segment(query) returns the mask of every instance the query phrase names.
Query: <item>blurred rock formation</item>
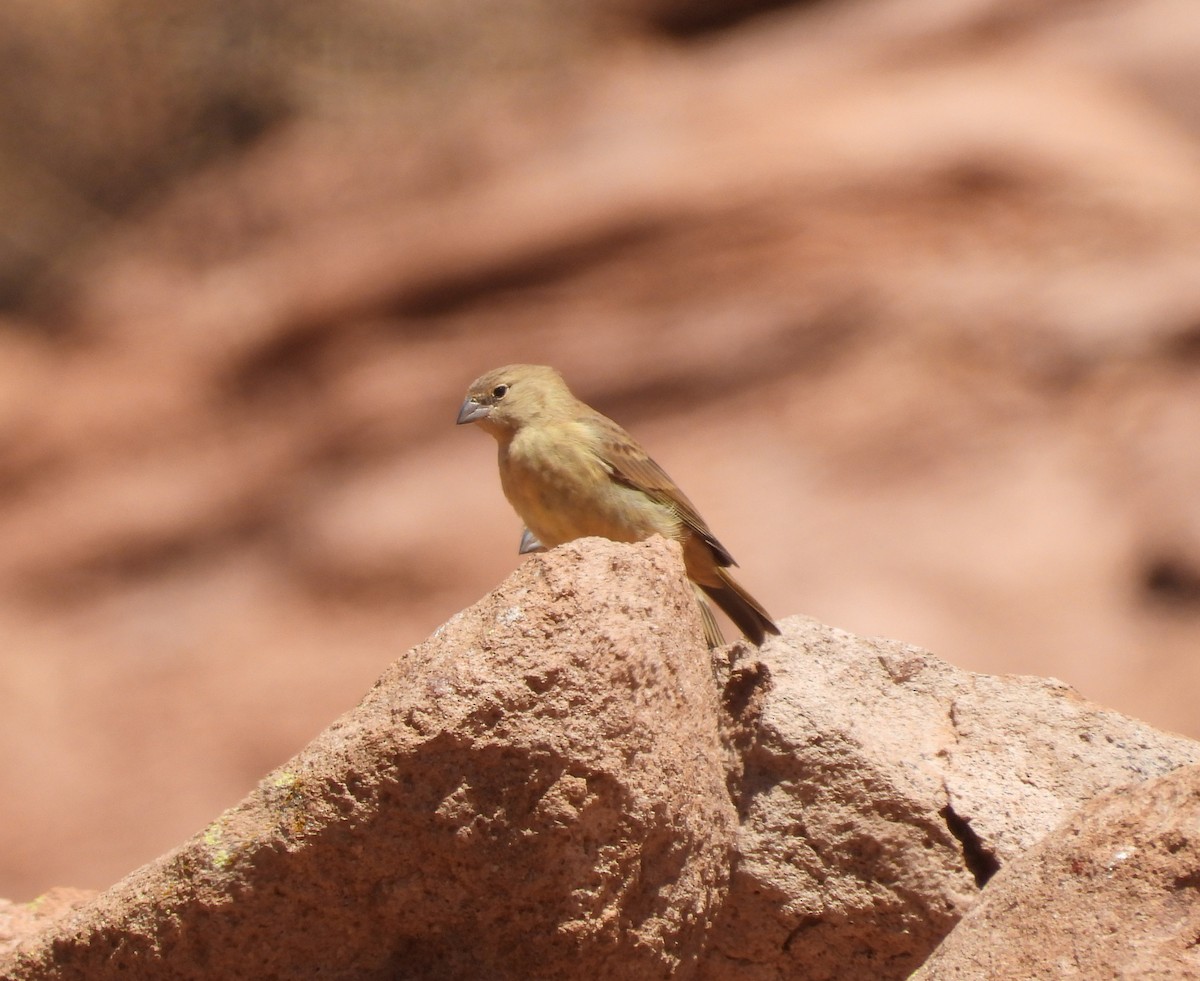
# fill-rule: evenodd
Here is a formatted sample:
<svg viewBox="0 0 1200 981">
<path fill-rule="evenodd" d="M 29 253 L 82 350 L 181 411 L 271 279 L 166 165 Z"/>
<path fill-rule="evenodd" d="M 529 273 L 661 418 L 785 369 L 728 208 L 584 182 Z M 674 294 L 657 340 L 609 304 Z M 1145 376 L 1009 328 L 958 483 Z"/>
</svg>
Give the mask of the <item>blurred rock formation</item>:
<svg viewBox="0 0 1200 981">
<path fill-rule="evenodd" d="M 485 369 L 514 360 L 554 363 L 584 397 L 634 431 L 703 511 L 769 610 L 808 615 L 862 635 L 901 637 L 977 671 L 1060 677 L 1092 700 L 1195 737 L 1200 643 L 1200 138 L 1200 6 L 1192 0 L 775 2 L 759 0 L 436 3 L 301 0 L 22 2 L 0 9 L 0 487 L 0 784 L 20 789 L 0 800 L 0 894 L 27 900 L 59 882 L 100 889 L 170 847 L 307 744 L 396 657 L 512 572 L 519 529 L 496 484 L 491 443 L 451 424 L 466 383 Z"/>
</svg>

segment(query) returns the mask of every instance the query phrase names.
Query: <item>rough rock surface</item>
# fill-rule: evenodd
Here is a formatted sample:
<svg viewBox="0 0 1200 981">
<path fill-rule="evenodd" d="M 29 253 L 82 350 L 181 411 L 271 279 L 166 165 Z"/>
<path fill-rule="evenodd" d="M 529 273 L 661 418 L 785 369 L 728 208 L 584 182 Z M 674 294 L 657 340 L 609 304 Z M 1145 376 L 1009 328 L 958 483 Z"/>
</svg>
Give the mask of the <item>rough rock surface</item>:
<svg viewBox="0 0 1200 981">
<path fill-rule="evenodd" d="M 893 641 L 859 638 L 803 618 L 788 618 L 783 639 L 736 660 L 726 683 L 725 703 L 734 717 L 730 743 L 737 748 L 735 791 L 741 821 L 730 895 L 702 975 L 713 978 L 780 979 L 902 978 L 912 971 L 972 904 L 990 877 L 1099 792 L 1155 777 L 1200 758 L 1200 743 L 1174 736 L 1085 701 L 1058 681 L 1024 677 L 993 677 L 958 670 L 927 652 Z"/>
<path fill-rule="evenodd" d="M 626 546 L 591 538 L 532 558 L 496 592 L 454 618 L 392 666 L 364 701 L 190 842 L 24 941 L 0 968 L 13 981 L 127 978 L 556 978 L 847 979 L 900 979 L 917 967 L 976 901 L 982 885 L 1090 797 L 1200 761 L 1200 745 L 1089 704 L 1055 681 L 970 675 L 906 644 L 859 638 L 799 617 L 783 621 L 784 634 L 757 651 L 740 643 L 707 656 L 676 546 L 659 540 Z"/>
<path fill-rule="evenodd" d="M 972 981 L 979 978 L 1070 979 L 1127 978 L 1173 980 L 1200 978 L 1200 769 L 1192 765 L 1134 787 L 1123 788 L 1092 801 L 997 876 L 979 902 L 916 975 L 914 981 Z"/>
<path fill-rule="evenodd" d="M 4 955 L 23 938 L 46 928 L 48 924 L 87 902 L 96 895 L 95 891 L 60 887 L 49 890 L 33 902 L 17 903 L 0 898 L 0 956 Z"/>
<path fill-rule="evenodd" d="M 661 541 L 624 550 L 575 544 L 523 565 L 502 589 L 456 617 L 394 664 L 360 705 L 186 845 L 134 874 L 19 952 L 4 974 L 12 979 L 221 978 L 578 978 L 582 955 L 595 978 L 662 978 L 695 960 L 726 889 L 735 813 L 726 791 L 715 692 L 693 599 L 675 549 Z"/>
</svg>

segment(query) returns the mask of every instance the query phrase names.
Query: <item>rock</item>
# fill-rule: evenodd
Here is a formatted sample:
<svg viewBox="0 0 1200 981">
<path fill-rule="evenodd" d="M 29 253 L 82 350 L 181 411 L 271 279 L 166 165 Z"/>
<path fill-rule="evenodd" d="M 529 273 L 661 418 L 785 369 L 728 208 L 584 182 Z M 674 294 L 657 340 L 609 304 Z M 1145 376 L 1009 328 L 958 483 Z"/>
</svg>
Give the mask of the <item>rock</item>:
<svg viewBox="0 0 1200 981">
<path fill-rule="evenodd" d="M 496 591 L 449 622 L 393 665 L 362 702 L 192 840 L 20 943 L 0 971 L 14 981 L 127 978 L 547 978 L 864 979 L 906 978 L 973 907 L 991 876 L 1027 851 L 1083 803 L 1109 788 L 1133 785 L 1200 761 L 1200 745 L 1089 704 L 1055 680 L 977 676 L 897 641 L 863 639 L 796 616 L 761 650 L 740 643 L 705 656 L 695 604 L 675 545 L 659 540 L 627 546 L 591 538 L 531 558 Z M 1184 831 L 1196 804 L 1180 805 L 1175 837 L 1159 832 L 1161 780 L 1119 797 L 1150 802 L 1127 812 L 1118 842 L 1090 851 L 1094 874 L 1122 848 L 1131 862 L 1163 862 L 1148 882 L 1194 890 L 1195 878 L 1167 862 L 1173 848 L 1185 862 L 1196 848 Z M 1036 895 L 1021 914 L 1036 918 L 1046 904 Z"/>
<path fill-rule="evenodd" d="M 1135 978 L 1180 979 L 1200 976 L 1200 767 L 1190 766 L 1132 788 L 1122 788 L 1095 799 L 998 875 L 977 904 L 913 978 L 922 981 L 955 981 L 980 978 Z"/>
<path fill-rule="evenodd" d="M 728 861 L 736 819 L 726 787 L 716 688 L 677 547 L 660 540 L 632 547 L 585 540 L 529 560 L 496 592 L 460 614 L 394 664 L 365 699 L 247 797 L 183 846 L 134 873 L 92 903 L 22 944 L 0 972 L 10 979 L 205 978 L 576 978 L 583 964 L 597 978 L 644 979 L 691 974 L 727 889 Z"/>
<path fill-rule="evenodd" d="M 1058 681 L 1024 677 L 992 677 L 959 670 L 924 651 L 893 641 L 860 638 L 796 616 L 783 622 L 784 635 L 757 652 L 745 651 L 725 669 L 724 698 L 731 724 L 727 738 L 736 751 L 732 784 L 741 820 L 728 899 L 700 976 L 712 979 L 871 979 L 907 977 L 974 903 L 993 873 L 1023 853 L 1087 800 L 1112 787 L 1126 786 L 1200 760 L 1200 745 L 1088 703 Z"/>
<path fill-rule="evenodd" d="M 22 904 L 0 899 L 0 956 L 4 955 L 25 937 L 47 928 L 48 924 L 90 900 L 96 895 L 95 891 L 69 888 L 54 888 L 31 902 Z"/>
</svg>

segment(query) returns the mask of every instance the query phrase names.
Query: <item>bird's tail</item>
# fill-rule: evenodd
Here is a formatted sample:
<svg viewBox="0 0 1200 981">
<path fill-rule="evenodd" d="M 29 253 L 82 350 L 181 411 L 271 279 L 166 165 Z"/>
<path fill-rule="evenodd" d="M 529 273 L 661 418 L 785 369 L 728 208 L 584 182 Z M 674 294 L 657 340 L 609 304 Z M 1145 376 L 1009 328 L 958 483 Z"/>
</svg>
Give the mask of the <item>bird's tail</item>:
<svg viewBox="0 0 1200 981">
<path fill-rule="evenodd" d="M 693 588 L 701 615 L 703 628 L 706 642 L 709 649 L 713 649 L 724 645 L 724 638 L 712 608 L 700 586 L 694 583 Z"/>
<path fill-rule="evenodd" d="M 722 583 L 718 587 L 700 584 L 699 588 L 724 612 L 751 642 L 758 646 L 762 644 L 767 633 L 777 635 L 781 632 L 767 612 L 732 576 L 725 568 L 719 567 L 714 570 Z M 710 609 L 705 609 L 706 604 L 702 604 L 702 611 L 705 615 L 705 631 L 710 647 L 719 646 L 723 641 Z M 710 623 L 716 639 L 715 644 L 710 629 Z"/>
</svg>

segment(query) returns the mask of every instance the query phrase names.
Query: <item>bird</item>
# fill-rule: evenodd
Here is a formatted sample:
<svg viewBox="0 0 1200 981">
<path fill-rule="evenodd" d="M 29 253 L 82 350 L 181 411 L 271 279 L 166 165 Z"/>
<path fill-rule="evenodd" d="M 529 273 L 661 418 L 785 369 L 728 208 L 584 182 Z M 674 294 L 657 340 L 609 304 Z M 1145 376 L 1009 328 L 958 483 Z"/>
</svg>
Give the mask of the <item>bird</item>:
<svg viewBox="0 0 1200 981">
<path fill-rule="evenodd" d="M 457 417 L 457 424 L 475 424 L 497 440 L 501 488 L 524 524 L 519 553 L 549 549 L 578 538 L 594 536 L 621 542 L 638 542 L 657 534 L 681 544 L 686 571 L 696 593 L 708 647 L 722 646 L 724 639 L 708 600 L 716 604 L 754 645 L 761 645 L 767 636 L 781 631 L 761 604 L 736 581 L 728 570 L 737 564 L 675 482 L 621 426 L 574 396 L 558 370 L 544 365 L 512 364 L 487 372 L 471 383 Z"/>
</svg>

